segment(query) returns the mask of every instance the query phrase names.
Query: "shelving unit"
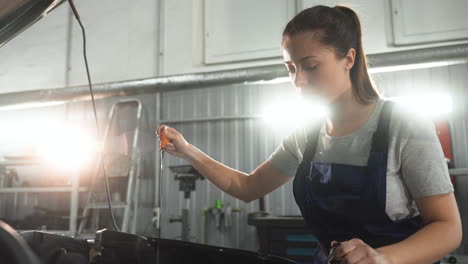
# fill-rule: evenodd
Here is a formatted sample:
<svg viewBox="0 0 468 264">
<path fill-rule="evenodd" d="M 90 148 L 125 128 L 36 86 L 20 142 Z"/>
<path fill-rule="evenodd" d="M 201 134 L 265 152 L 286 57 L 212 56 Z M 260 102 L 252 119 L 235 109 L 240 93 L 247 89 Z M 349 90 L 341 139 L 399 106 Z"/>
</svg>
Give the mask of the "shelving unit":
<svg viewBox="0 0 468 264">
<path fill-rule="evenodd" d="M 5 172 L 8 167 L 29 166 L 39 166 L 43 165 L 43 162 L 37 159 L 24 159 L 22 160 L 0 161 L 0 196 L 7 194 L 14 194 L 15 207 L 17 207 L 17 201 L 20 194 L 26 195 L 36 193 L 70 193 L 70 202 L 69 225 L 68 230 L 46 230 L 49 232 L 71 236 L 75 236 L 77 231 L 79 202 L 79 193 L 85 192 L 89 191 L 87 187 L 79 187 L 79 171 L 72 172 L 71 182 L 70 186 L 58 187 L 5 187 Z"/>
</svg>

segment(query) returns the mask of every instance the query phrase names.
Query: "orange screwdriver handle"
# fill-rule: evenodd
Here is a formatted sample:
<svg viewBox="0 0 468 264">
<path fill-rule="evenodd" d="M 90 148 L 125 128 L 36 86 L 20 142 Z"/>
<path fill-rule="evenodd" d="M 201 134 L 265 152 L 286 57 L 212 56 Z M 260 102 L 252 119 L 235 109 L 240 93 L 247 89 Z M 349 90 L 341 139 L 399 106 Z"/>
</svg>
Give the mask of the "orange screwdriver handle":
<svg viewBox="0 0 468 264">
<path fill-rule="evenodd" d="M 165 134 L 163 127 L 164 128 L 163 126 L 160 130 L 159 136 L 160 138 L 160 148 L 161 150 L 165 150 L 168 142 L 169 142 L 169 141 Z"/>
</svg>

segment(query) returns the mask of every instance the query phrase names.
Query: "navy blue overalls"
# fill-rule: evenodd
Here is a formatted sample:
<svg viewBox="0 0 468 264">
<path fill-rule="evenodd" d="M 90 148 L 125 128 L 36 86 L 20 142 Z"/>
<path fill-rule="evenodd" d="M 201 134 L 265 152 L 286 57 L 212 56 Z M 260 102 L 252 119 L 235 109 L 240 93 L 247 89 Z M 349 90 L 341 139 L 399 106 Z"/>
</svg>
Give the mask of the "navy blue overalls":
<svg viewBox="0 0 468 264">
<path fill-rule="evenodd" d="M 293 189 L 295 199 L 306 222 L 320 242 L 319 249 L 316 255 L 314 263 L 321 264 L 327 263 L 327 256 L 333 240 L 340 241 L 345 241 L 355 238 L 359 238 L 373 248 L 377 248 L 402 241 L 416 232 L 423 227 L 420 216 L 400 221 L 392 221 L 386 213 L 386 194 L 388 135 L 390 119 L 393 103 L 386 100 L 381 112 L 377 129 L 373 136 L 371 149 L 367 166 L 358 166 L 332 163 L 314 162 L 313 158 L 318 140 L 318 128 L 314 128 L 308 135 L 309 139 L 303 155 L 303 160 L 298 169 L 294 178 Z"/>
</svg>

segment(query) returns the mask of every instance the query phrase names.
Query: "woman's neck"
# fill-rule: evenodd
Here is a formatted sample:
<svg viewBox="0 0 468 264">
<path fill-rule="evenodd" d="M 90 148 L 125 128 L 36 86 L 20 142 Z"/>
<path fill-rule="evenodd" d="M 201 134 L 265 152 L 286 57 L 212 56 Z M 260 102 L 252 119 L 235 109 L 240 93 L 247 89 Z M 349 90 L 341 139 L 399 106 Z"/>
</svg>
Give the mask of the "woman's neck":
<svg viewBox="0 0 468 264">
<path fill-rule="evenodd" d="M 363 104 L 359 103 L 353 94 L 352 89 L 349 89 L 348 91 L 341 95 L 333 101 L 330 105 L 330 113 L 327 119 L 327 131 L 329 135 L 336 136 L 343 136 L 351 133 L 359 129 L 368 120 L 371 115 L 376 104 L 377 100 L 372 101 L 372 103 L 368 104 Z"/>
</svg>

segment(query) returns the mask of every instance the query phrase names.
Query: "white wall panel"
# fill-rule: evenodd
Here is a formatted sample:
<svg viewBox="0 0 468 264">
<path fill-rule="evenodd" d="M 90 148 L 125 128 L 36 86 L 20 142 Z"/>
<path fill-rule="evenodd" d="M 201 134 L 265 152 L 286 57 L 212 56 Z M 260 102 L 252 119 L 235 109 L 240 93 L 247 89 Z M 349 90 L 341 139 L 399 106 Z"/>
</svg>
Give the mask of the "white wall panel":
<svg viewBox="0 0 468 264">
<path fill-rule="evenodd" d="M 0 93 L 50 88 L 65 87 L 67 43 L 67 32 L 68 10 L 66 5 L 60 5 L 53 12 L 19 35 L 4 46 L 0 48 Z"/>
</svg>

